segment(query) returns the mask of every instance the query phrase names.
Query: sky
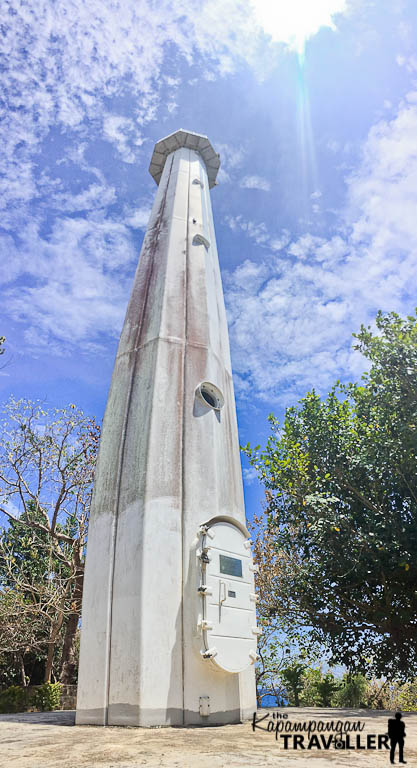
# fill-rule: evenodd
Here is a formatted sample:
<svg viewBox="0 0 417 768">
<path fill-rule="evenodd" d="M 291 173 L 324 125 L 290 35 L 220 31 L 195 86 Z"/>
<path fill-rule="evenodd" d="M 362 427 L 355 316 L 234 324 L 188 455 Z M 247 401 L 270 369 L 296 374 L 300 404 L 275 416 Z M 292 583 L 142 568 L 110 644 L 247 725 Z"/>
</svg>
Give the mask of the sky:
<svg viewBox="0 0 417 768">
<path fill-rule="evenodd" d="M 279 417 L 312 387 L 325 396 L 336 379 L 357 380 L 365 368 L 361 357 L 352 350 L 352 332 L 373 321 L 378 310 L 412 313 L 416 304 L 417 252 L 417 5 L 414 0 L 252 0 L 35 0 L 6 0 L 1 11 L 0 295 L 0 334 L 8 339 L 0 368 L 0 400 L 13 396 L 40 399 L 53 408 L 73 403 L 102 420 L 118 340 L 156 185 L 147 171 L 155 142 L 180 128 L 206 134 L 222 159 L 217 185 L 211 194 L 228 319 L 241 444 L 264 444 L 269 432 L 267 416 L 271 411 Z M 244 463 L 244 481 L 248 517 L 258 508 L 262 494 L 250 468 Z"/>
</svg>

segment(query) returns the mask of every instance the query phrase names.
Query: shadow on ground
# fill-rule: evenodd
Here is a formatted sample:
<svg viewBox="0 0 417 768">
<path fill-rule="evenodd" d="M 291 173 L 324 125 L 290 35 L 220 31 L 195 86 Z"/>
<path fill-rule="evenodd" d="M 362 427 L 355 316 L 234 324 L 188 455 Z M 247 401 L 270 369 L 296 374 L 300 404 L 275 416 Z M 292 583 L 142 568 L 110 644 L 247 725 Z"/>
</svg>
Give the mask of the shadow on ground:
<svg viewBox="0 0 417 768">
<path fill-rule="evenodd" d="M 6 714 L 0 715 L 0 722 L 7 722 L 48 725 L 73 726 L 75 725 L 75 710 L 71 710 L 46 712 L 28 712 L 12 714 Z"/>
<path fill-rule="evenodd" d="M 392 717 L 392 712 L 380 710 L 374 710 L 343 708 L 298 708 L 288 707 L 282 708 L 266 707 L 258 710 L 258 717 L 260 717 L 268 712 L 278 712 L 281 714 L 285 713 L 289 716 L 301 715 L 306 719 L 334 719 L 334 720 L 352 717 L 362 719 L 371 718 Z M 48 712 L 27 712 L 21 713 L 0 715 L 0 722 L 8 722 L 26 724 L 69 726 L 75 726 L 75 710 L 57 711 Z M 404 713 L 406 717 L 408 713 Z"/>
</svg>

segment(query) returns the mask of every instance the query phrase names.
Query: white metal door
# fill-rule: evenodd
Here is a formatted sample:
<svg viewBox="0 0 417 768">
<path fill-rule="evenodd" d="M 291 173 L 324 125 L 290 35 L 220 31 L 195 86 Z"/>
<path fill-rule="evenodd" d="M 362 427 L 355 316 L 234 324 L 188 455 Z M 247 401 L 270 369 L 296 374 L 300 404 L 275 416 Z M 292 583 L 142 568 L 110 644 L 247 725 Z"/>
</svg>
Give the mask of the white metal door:
<svg viewBox="0 0 417 768">
<path fill-rule="evenodd" d="M 239 525 L 222 520 L 202 527 L 201 550 L 200 548 L 202 611 L 201 625 L 203 642 L 202 657 L 211 659 L 219 668 L 232 673 L 241 672 L 256 660 L 256 647 L 259 630 L 256 625 L 256 600 L 254 588 L 254 571 L 249 538 Z"/>
</svg>

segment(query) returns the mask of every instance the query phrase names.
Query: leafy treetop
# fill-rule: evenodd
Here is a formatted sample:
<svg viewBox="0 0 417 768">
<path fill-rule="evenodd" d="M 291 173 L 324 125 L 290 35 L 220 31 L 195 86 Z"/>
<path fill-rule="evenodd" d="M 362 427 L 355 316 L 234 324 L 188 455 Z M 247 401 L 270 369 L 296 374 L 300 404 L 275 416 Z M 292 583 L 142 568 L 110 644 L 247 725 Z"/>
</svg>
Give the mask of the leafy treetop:
<svg viewBox="0 0 417 768">
<path fill-rule="evenodd" d="M 282 428 L 274 416 L 270 416 L 272 433 L 264 450 L 244 448 L 266 489 L 268 523 L 264 547 L 275 552 L 275 566 L 265 576 L 264 592 L 269 594 L 267 610 L 269 616 L 285 614 L 287 625 L 307 628 L 312 639 L 328 647 L 333 662 L 383 675 L 410 679 L 417 671 L 417 316 L 401 319 L 396 313 L 376 317 L 377 334 L 362 325 L 354 345 L 372 364 L 360 383 L 336 384 L 324 400 L 313 390 L 302 399 L 297 407 L 287 409 Z"/>
</svg>

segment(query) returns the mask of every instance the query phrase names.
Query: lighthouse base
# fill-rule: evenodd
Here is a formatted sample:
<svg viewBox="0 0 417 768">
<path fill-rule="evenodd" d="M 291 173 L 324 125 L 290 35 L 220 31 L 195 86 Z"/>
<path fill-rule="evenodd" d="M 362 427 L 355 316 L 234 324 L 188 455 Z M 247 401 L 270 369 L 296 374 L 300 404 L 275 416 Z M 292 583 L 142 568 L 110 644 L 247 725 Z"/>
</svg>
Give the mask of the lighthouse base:
<svg viewBox="0 0 417 768">
<path fill-rule="evenodd" d="M 237 709 L 225 711 L 213 712 L 206 716 L 200 715 L 199 711 L 183 710 L 177 709 L 159 710 L 155 709 L 141 710 L 136 706 L 121 703 L 110 706 L 108 713 L 105 709 L 76 710 L 76 725 L 146 727 L 199 726 L 217 726 L 240 723 L 252 719 L 256 706 L 243 710 Z"/>
</svg>

